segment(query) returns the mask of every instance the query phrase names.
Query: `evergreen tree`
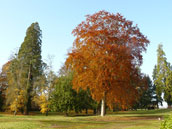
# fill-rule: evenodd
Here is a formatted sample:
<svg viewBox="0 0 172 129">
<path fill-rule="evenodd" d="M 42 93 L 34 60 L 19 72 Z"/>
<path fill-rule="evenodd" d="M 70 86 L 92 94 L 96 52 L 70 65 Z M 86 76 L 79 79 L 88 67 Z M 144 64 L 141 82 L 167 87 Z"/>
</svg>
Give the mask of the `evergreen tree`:
<svg viewBox="0 0 172 129">
<path fill-rule="evenodd" d="M 161 98 L 162 100 L 161 96 L 162 98 L 162 93 L 164 92 L 165 84 L 165 79 L 166 81 L 165 75 L 166 71 L 166 67 L 165 64 L 166 66 L 166 61 L 165 52 L 163 50 L 163 45 L 161 44 L 159 44 L 157 51 L 157 65 L 155 71 L 153 72 L 157 74 L 153 75 L 155 76 L 154 79 L 154 84 L 156 85 L 156 89 L 157 95 L 160 101 Z"/>
<path fill-rule="evenodd" d="M 144 90 L 139 102 L 140 103 L 140 107 L 143 108 L 147 109 L 151 107 L 155 107 L 157 104 L 156 105 L 157 101 L 156 98 L 156 94 L 154 85 L 153 85 L 151 80 L 149 76 L 147 76 L 145 77 L 147 88 Z"/>
<path fill-rule="evenodd" d="M 171 108 L 172 104 L 172 71 L 170 63 L 168 63 L 166 69 L 166 76 L 165 85 L 166 87 L 164 89 L 164 99 L 167 103 L 169 108 Z"/>
<path fill-rule="evenodd" d="M 171 63 L 168 63 L 166 58 L 165 56 L 165 52 L 163 50 L 163 46 L 161 43 L 158 47 L 157 54 L 158 52 L 157 57 L 157 64 L 154 69 L 153 74 L 154 83 L 156 87 L 157 97 L 158 97 L 158 101 L 161 101 L 162 99 L 162 93 L 164 93 L 164 99 L 167 103 L 169 108 L 170 106 L 171 108 L 172 102 L 172 92 L 171 88 L 172 82 L 172 72 L 171 74 L 172 70 L 170 64 Z"/>
<path fill-rule="evenodd" d="M 87 90 L 80 89 L 77 93 L 75 100 L 75 104 L 74 108 L 75 106 L 75 111 L 77 112 L 79 112 L 77 111 L 82 112 L 82 110 L 85 110 L 85 113 L 88 114 L 88 109 L 93 109 L 93 110 L 97 108 L 96 105 L 96 101 L 93 100 L 91 96 L 91 94 L 88 88 Z"/>
<path fill-rule="evenodd" d="M 85 110 L 87 115 L 88 112 L 88 109 L 93 109 L 94 111 L 97 107 L 96 103 L 92 98 L 89 90 L 88 89 L 86 90 L 81 89 L 81 88 L 77 91 L 76 92 L 73 88 L 72 80 L 73 82 L 73 70 L 72 72 L 70 68 L 68 68 L 64 65 L 59 71 L 59 75 L 55 81 L 53 83 L 54 90 L 51 94 L 50 99 L 50 109 L 54 111 L 65 112 L 67 116 L 68 114 L 71 110 L 75 110 L 76 113 L 83 112 L 81 111 Z"/>
<path fill-rule="evenodd" d="M 158 86 L 157 86 L 155 82 L 157 81 L 157 67 L 155 64 L 153 71 L 153 76 L 152 74 L 154 84 L 154 88 L 156 92 L 157 108 L 159 108 L 159 104 L 162 105 L 163 98 L 162 97 L 162 88 Z"/>
<path fill-rule="evenodd" d="M 154 108 L 158 105 L 156 92 L 155 85 L 154 86 L 149 76 L 144 76 L 143 79 L 145 83 L 143 84 L 145 85 L 144 88 L 140 89 L 141 90 L 140 93 L 141 94 L 137 102 L 133 107 L 135 109 L 145 109 Z"/>
<path fill-rule="evenodd" d="M 50 106 L 51 110 L 55 111 L 64 112 L 65 112 L 67 116 L 69 112 L 74 109 L 75 100 L 76 96 L 76 92 L 72 89 L 72 78 L 73 80 L 72 74 L 67 75 L 69 76 L 63 76 L 59 77 L 56 84 L 55 85 L 55 89 L 51 96 L 50 102 L 51 104 Z"/>
<path fill-rule="evenodd" d="M 22 43 L 18 53 L 17 60 L 19 63 L 18 68 L 19 66 L 19 78 L 23 80 L 21 81 L 24 81 L 24 85 L 22 82 L 21 86 L 24 91 L 25 98 L 24 99 L 24 113 L 27 114 L 28 114 L 31 108 L 31 104 L 32 98 L 34 95 L 33 93 L 34 89 L 40 89 L 36 87 L 34 87 L 34 83 L 38 80 L 39 76 L 41 76 L 43 72 L 43 65 L 41 55 L 41 46 L 42 42 L 41 37 L 42 36 L 40 28 L 38 23 L 36 22 L 37 23 L 32 23 L 30 27 L 27 29 L 26 36 L 23 43 Z M 40 86 L 38 85 L 37 85 L 38 87 Z"/>
</svg>

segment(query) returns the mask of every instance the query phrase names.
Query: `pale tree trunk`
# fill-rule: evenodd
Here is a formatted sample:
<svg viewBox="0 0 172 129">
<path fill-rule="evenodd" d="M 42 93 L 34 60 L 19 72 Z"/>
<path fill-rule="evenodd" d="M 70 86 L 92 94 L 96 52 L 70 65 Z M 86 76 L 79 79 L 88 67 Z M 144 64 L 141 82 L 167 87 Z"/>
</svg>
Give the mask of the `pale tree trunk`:
<svg viewBox="0 0 172 129">
<path fill-rule="evenodd" d="M 14 114 L 16 117 L 17 112 L 15 109 Z"/>
<path fill-rule="evenodd" d="M 105 94 L 104 92 L 104 96 L 101 102 L 101 115 L 102 117 L 105 116 Z"/>
</svg>

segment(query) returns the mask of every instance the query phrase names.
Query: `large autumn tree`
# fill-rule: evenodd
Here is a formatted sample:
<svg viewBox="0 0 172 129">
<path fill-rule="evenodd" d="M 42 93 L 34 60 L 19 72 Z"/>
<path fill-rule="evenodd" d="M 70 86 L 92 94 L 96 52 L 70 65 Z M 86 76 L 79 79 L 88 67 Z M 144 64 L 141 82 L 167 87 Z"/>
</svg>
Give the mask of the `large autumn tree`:
<svg viewBox="0 0 172 129">
<path fill-rule="evenodd" d="M 130 105 L 134 102 L 137 94 L 137 90 L 140 77 L 138 72 L 138 68 L 142 63 L 142 52 L 146 51 L 146 47 L 149 42 L 147 38 L 142 34 L 137 26 L 138 25 L 134 26 L 132 21 L 127 20 L 122 16 L 119 13 L 115 14 L 104 11 L 101 11 L 92 15 L 86 15 L 86 21 L 81 22 L 72 32 L 75 37 L 72 50 L 69 52 L 66 64 L 70 66 L 74 72 L 74 76 L 73 83 L 74 89 L 78 90 L 81 88 L 86 90 L 88 88 L 91 93 L 93 98 L 98 101 L 102 100 L 101 113 L 102 117 L 105 113 L 105 99 L 107 104 L 111 107 L 114 102 L 119 103 L 125 108 Z"/>
</svg>

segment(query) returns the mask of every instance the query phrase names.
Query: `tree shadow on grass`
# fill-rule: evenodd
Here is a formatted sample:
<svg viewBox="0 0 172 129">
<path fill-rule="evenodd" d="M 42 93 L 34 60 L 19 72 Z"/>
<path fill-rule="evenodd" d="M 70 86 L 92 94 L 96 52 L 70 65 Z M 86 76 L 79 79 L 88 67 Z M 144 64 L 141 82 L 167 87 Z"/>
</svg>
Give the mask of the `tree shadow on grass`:
<svg viewBox="0 0 172 129">
<path fill-rule="evenodd" d="M 55 123 L 68 124 L 78 124 L 78 122 L 80 122 L 86 124 L 108 124 L 106 122 L 94 121 L 88 121 L 82 120 L 84 121 L 67 121 L 63 120 L 65 121 L 61 120 L 40 120 L 40 122 L 47 123 Z"/>
<path fill-rule="evenodd" d="M 69 117 L 87 117 L 92 116 L 96 116 L 98 115 L 90 114 L 77 114 L 73 115 L 69 115 Z"/>
<path fill-rule="evenodd" d="M 41 125 L 47 126 L 48 125 L 52 128 L 61 128 L 74 127 L 72 128 L 76 127 L 80 127 L 93 126 L 93 127 L 106 125 L 108 124 L 107 122 L 95 121 L 87 121 L 83 120 L 71 121 L 66 121 L 52 120 L 42 120 L 38 122 L 41 122 Z"/>
</svg>

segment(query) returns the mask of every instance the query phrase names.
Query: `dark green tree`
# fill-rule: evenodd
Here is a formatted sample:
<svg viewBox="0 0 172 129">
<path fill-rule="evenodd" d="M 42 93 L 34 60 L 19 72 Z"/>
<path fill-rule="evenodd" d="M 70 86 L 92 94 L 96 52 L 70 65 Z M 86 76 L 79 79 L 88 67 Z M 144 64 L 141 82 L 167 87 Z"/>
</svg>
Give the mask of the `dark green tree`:
<svg viewBox="0 0 172 129">
<path fill-rule="evenodd" d="M 68 115 L 70 111 L 74 109 L 76 93 L 77 92 L 72 89 L 72 81 L 73 77 L 72 77 L 73 75 L 71 74 L 67 74 L 69 75 L 63 76 L 58 77 L 58 79 L 55 85 L 55 87 L 54 91 L 51 96 L 50 101 L 51 104 L 50 105 L 51 110 L 55 111 L 64 112 L 65 112 L 66 115 Z"/>
<path fill-rule="evenodd" d="M 156 97 L 157 99 L 156 94 L 155 87 L 152 82 L 149 76 L 145 76 L 145 77 L 147 88 L 144 90 L 139 102 L 140 104 L 140 108 L 150 109 L 148 108 L 153 107 L 157 106 L 157 101 Z"/>
<path fill-rule="evenodd" d="M 91 109 L 96 110 L 97 108 L 97 104 L 96 106 L 97 102 L 92 99 L 91 94 L 89 90 L 90 89 L 85 90 L 81 89 L 78 90 L 80 91 L 78 91 L 75 99 L 75 103 L 74 108 L 75 106 L 75 111 L 77 112 L 79 112 L 77 111 L 82 112 L 82 110 L 85 110 L 85 113 L 88 114 L 88 109 Z"/>
<path fill-rule="evenodd" d="M 88 112 L 88 109 L 93 109 L 93 110 L 97 108 L 96 102 L 92 99 L 89 89 L 85 90 L 81 89 L 81 88 L 77 91 L 76 92 L 73 88 L 72 80 L 73 82 L 73 71 L 72 71 L 64 65 L 59 71 L 59 75 L 56 80 L 56 81 L 52 83 L 54 88 L 54 90 L 51 95 L 50 98 L 50 106 L 51 110 L 55 111 L 64 112 L 65 112 L 67 116 L 68 114 L 71 110 L 75 110 L 76 113 L 83 112 L 81 111 L 85 110 L 87 115 Z"/>
<path fill-rule="evenodd" d="M 144 88 L 139 89 L 140 96 L 137 101 L 132 108 L 135 109 L 146 109 L 158 107 L 156 106 L 158 105 L 156 92 L 155 85 L 154 86 L 149 76 L 145 75 L 144 74 L 143 81 L 145 83 L 141 84 L 144 86 L 140 86 Z"/>
<path fill-rule="evenodd" d="M 19 60 L 20 64 L 20 69 L 22 69 L 20 72 L 22 78 L 26 81 L 24 86 L 23 84 L 22 86 L 24 89 L 25 93 L 24 112 L 26 114 L 28 114 L 31 109 L 31 103 L 33 95 L 33 90 L 38 88 L 34 87 L 33 86 L 35 81 L 42 75 L 43 71 L 43 66 L 41 54 L 41 49 L 42 39 L 41 41 L 42 34 L 38 23 L 36 22 L 37 23 L 32 23 L 30 27 L 27 30 L 26 35 L 24 41 L 21 45 L 20 49 L 19 50 L 17 59 Z"/>
</svg>

